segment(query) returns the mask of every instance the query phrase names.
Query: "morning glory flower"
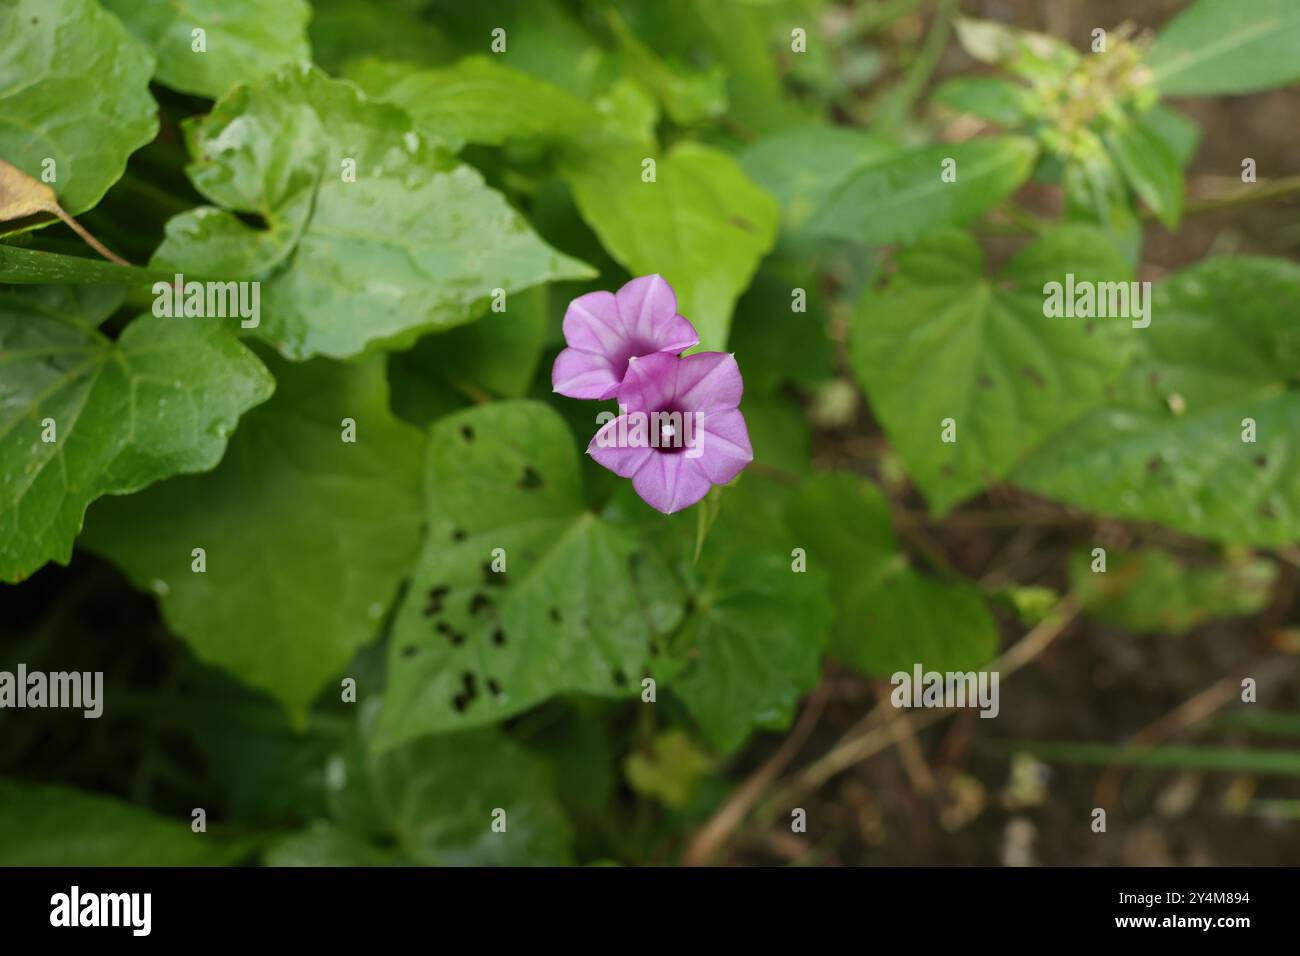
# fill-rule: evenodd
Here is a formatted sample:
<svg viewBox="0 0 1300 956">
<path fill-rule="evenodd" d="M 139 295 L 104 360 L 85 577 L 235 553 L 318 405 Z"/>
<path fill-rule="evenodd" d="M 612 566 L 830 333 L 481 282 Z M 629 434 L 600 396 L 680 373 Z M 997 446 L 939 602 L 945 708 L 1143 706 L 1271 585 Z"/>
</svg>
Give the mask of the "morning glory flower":
<svg viewBox="0 0 1300 956">
<path fill-rule="evenodd" d="M 570 303 L 563 320 L 563 332 L 568 346 L 556 358 L 552 373 L 553 391 L 573 398 L 604 400 L 616 396 L 623 382 L 631 359 L 662 352 L 675 355 L 697 344 L 699 337 L 689 321 L 678 314 L 674 290 L 660 275 L 652 275 L 632 279 L 615 293 L 597 291 L 578 297 Z"/>
<path fill-rule="evenodd" d="M 662 351 L 632 359 L 619 396 L 619 414 L 601 426 L 586 450 L 599 463 L 622 477 L 631 477 L 635 491 L 648 505 L 668 515 L 700 501 L 714 485 L 727 484 L 754 459 L 745 419 L 738 408 L 743 390 L 743 379 L 733 354 L 709 352 L 680 357 Z"/>
</svg>

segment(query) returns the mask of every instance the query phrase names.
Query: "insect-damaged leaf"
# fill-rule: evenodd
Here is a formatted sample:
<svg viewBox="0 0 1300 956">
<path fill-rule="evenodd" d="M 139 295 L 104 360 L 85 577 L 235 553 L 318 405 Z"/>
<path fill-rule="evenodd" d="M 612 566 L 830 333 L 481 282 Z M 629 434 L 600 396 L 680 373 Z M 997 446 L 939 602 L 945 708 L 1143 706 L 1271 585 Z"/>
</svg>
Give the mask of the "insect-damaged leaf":
<svg viewBox="0 0 1300 956">
<path fill-rule="evenodd" d="M 569 427 L 557 413 L 536 401 L 511 401 L 479 406 L 439 420 L 430 431 L 426 477 L 428 533 L 406 597 L 395 615 L 389 655 L 389 687 L 375 735 L 384 748 L 423 734 L 496 722 L 566 690 L 618 696 L 637 691 L 651 641 L 681 614 L 677 588 L 634 536 L 587 510 L 582 497 L 577 455 Z"/>
</svg>

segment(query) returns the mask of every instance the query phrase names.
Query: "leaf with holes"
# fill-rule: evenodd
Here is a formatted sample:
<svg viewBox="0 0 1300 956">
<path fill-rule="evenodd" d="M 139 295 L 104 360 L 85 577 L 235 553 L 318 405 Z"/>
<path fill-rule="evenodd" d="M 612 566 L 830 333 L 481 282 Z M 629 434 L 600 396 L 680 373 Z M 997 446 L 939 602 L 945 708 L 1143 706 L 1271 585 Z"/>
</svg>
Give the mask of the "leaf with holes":
<svg viewBox="0 0 1300 956">
<path fill-rule="evenodd" d="M 465 733 L 428 737 L 382 753 L 369 752 L 360 741 L 350 741 L 343 751 L 330 759 L 341 785 L 327 793 L 331 819 L 284 840 L 270 850 L 267 861 L 274 865 L 429 865 L 462 866 L 563 865 L 572 863 L 571 829 L 554 796 L 547 766 L 499 730 L 485 729 Z"/>
<path fill-rule="evenodd" d="M 258 359 L 214 319 L 174 320 L 143 316 L 131 322 L 115 342 L 97 328 L 122 301 L 122 291 L 95 286 L 25 286 L 0 290 L 0 580 L 19 581 L 50 560 L 67 563 L 88 504 L 100 496 L 130 494 L 171 475 L 205 471 L 217 465 L 240 415 L 269 397 L 275 384 Z"/>
<path fill-rule="evenodd" d="M 418 545 L 418 476 L 423 437 L 418 430 L 395 419 L 388 408 L 383 362 L 376 359 L 362 364 L 341 365 L 322 360 L 300 366 L 273 360 L 278 394 L 242 422 L 221 465 L 209 474 L 165 482 L 140 495 L 107 502 L 89 516 L 83 543 L 120 566 L 137 586 L 157 592 L 165 621 L 206 662 L 223 667 L 249 686 L 260 688 L 284 703 L 298 720 L 326 682 L 344 667 L 358 648 L 372 640 Z M 193 549 L 204 548 L 205 570 L 196 573 Z M 354 442 L 345 441 L 348 420 L 355 425 Z"/>
<path fill-rule="evenodd" d="M 1243 257 L 1211 259 L 1187 268 L 1153 290 L 1151 327 L 1137 331 L 1138 353 L 1110 400 L 1046 444 L 1014 474 L 1014 480 L 1032 490 L 1106 514 L 1159 522 L 1192 534 L 1227 542 L 1279 547 L 1300 540 L 1300 452 L 1300 331 L 1294 318 L 1300 314 L 1300 267 L 1281 260 Z"/>
<path fill-rule="evenodd" d="M 422 332 L 469 322 L 497 288 L 511 293 L 555 279 L 592 277 L 591 269 L 547 246 L 479 173 L 425 143 L 399 108 L 369 100 L 353 84 L 330 79 L 314 68 L 293 68 L 250 86 L 239 86 L 217 104 L 211 114 L 186 129 L 193 161 L 188 171 L 198 190 L 224 208 L 202 207 L 171 219 L 155 264 L 197 274 L 229 273 L 261 279 L 261 323 L 254 333 L 293 359 L 354 356 L 372 346 L 407 346 Z M 249 225 L 235 214 L 260 215 L 267 227 Z"/>
<path fill-rule="evenodd" d="M 874 486 L 850 474 L 832 473 L 805 480 L 787 506 L 786 519 L 792 540 L 804 548 L 810 568 L 824 568 L 829 575 L 836 613 L 831 633 L 830 654 L 872 676 L 887 676 L 901 669 L 910 673 L 915 663 L 940 671 L 973 669 L 987 662 L 997 650 L 997 626 L 977 589 L 967 584 L 938 581 L 909 568 L 894 539 L 887 500 Z"/>
<path fill-rule="evenodd" d="M 56 188 L 63 208 L 72 216 L 93 207 L 124 171 L 128 156 L 157 135 L 157 106 L 148 89 L 154 63 L 149 52 L 94 0 L 0 0 L 0 33 L 6 47 L 0 59 L 0 156 L 27 174 Z"/>
<path fill-rule="evenodd" d="M 257 79 L 286 64 L 309 60 L 311 53 L 306 33 L 311 10 L 306 0 L 185 0 L 181 3 L 152 0 L 103 0 L 105 6 L 120 18 L 133 35 L 150 47 L 157 57 L 156 80 L 178 91 L 214 98 L 224 94 L 233 84 Z"/>
<path fill-rule="evenodd" d="M 682 609 L 675 585 L 632 535 L 585 509 L 572 434 L 559 414 L 538 402 L 516 401 L 479 406 L 442 419 L 430 429 L 426 477 L 428 535 L 407 593 L 394 618 L 389 660 L 389 685 L 376 737 L 385 748 L 424 734 L 496 722 L 566 691 L 620 696 L 637 690 L 654 637 L 672 626 Z"/>
<path fill-rule="evenodd" d="M 898 253 L 898 271 L 884 289 L 870 291 L 858 302 L 852 332 L 852 364 L 886 432 L 933 509 L 941 513 L 990 483 L 1005 477 L 1035 446 L 1102 401 L 1104 387 L 1121 373 L 1138 331 L 1127 318 L 1049 318 L 1044 314 L 1047 283 L 1114 282 L 1128 284 L 1130 268 L 1104 236 L 1081 225 L 1056 230 L 1022 248 L 996 281 L 982 276 L 982 253 L 973 236 L 952 230 Z"/>
<path fill-rule="evenodd" d="M 774 199 L 752 182 L 730 156 L 707 146 L 683 142 L 657 161 L 654 182 L 642 181 L 643 159 L 652 159 L 642 147 L 623 146 L 574 150 L 564 168 L 580 211 L 611 255 L 634 275 L 663 274 L 676 290 L 678 311 L 696 326 L 703 350 L 721 350 L 726 344 L 735 302 L 754 274 L 760 259 L 774 244 L 780 209 Z"/>
</svg>

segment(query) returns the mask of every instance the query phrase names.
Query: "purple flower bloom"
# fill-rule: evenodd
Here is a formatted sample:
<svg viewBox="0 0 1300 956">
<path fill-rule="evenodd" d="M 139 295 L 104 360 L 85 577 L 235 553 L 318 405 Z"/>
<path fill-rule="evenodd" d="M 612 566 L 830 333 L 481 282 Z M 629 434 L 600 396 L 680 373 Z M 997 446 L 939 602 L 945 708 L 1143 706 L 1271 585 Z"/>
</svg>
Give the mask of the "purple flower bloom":
<svg viewBox="0 0 1300 956">
<path fill-rule="evenodd" d="M 559 354 L 553 366 L 553 391 L 573 398 L 607 399 L 617 394 L 626 374 L 631 359 L 662 352 L 675 355 L 699 343 L 698 335 L 689 321 L 677 313 L 675 292 L 659 274 L 632 279 L 616 293 L 605 291 L 592 292 L 574 299 L 568 307 L 563 322 L 563 331 L 568 347 Z"/>
<path fill-rule="evenodd" d="M 738 407 L 743 391 L 743 379 L 733 354 L 710 352 L 681 357 L 660 352 L 633 359 L 619 395 L 619 415 L 600 428 L 586 449 L 598 463 L 623 477 L 630 477 L 637 494 L 651 506 L 667 515 L 693 504 L 705 496 L 712 485 L 729 483 L 754 457 L 745 421 Z"/>
</svg>

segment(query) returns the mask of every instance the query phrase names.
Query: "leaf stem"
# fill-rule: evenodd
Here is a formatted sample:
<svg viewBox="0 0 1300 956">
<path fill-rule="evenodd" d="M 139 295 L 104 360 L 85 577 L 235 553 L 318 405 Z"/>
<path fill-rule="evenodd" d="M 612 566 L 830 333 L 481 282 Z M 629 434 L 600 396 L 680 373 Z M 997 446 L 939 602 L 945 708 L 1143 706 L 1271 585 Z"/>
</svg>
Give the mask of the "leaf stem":
<svg viewBox="0 0 1300 956">
<path fill-rule="evenodd" d="M 131 263 L 115 254 L 102 244 L 72 217 L 67 213 L 55 202 L 44 207 L 52 214 L 56 216 L 79 236 L 83 241 L 107 260 L 118 265 L 130 267 Z"/>
<path fill-rule="evenodd" d="M 1224 195 L 1188 202 L 1184 208 L 1184 215 L 1191 215 L 1251 204 L 1300 193 L 1300 174 L 1279 179 L 1247 185 L 1243 188 Z M 1148 220 L 1154 218 L 1155 214 L 1148 208 L 1143 208 L 1141 215 L 1141 219 Z"/>
</svg>

